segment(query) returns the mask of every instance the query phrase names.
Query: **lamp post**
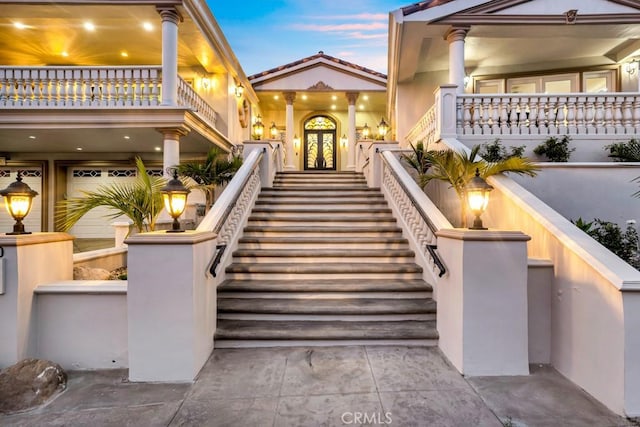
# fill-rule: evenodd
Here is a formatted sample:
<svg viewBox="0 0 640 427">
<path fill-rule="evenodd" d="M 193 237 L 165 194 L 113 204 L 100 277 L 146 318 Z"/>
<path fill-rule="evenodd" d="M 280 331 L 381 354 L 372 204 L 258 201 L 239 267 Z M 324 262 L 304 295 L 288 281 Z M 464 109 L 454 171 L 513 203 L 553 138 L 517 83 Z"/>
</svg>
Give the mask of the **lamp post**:
<svg viewBox="0 0 640 427">
<path fill-rule="evenodd" d="M 160 190 L 162 194 L 165 207 L 170 215 L 173 219 L 172 229 L 166 232 L 185 232 L 180 228 L 180 224 L 178 219 L 185 209 L 186 205 L 187 196 L 190 192 L 178 178 L 178 171 L 176 167 L 172 169 L 173 178 Z"/>
<path fill-rule="evenodd" d="M 16 222 L 13 227 L 13 232 L 5 233 L 8 235 L 12 235 L 31 234 L 31 232 L 26 232 L 22 221 L 28 214 L 32 206 L 32 200 L 38 193 L 30 188 L 27 184 L 22 181 L 21 171 L 18 171 L 16 181 L 12 183 L 6 188 L 0 191 L 0 195 L 5 198 L 5 205 L 8 212 L 14 219 Z"/>
<path fill-rule="evenodd" d="M 475 176 L 466 184 L 465 188 L 468 204 L 470 209 L 475 216 L 473 224 L 469 229 L 478 230 L 485 230 L 488 229 L 484 227 L 480 216 L 486 209 L 489 199 L 489 194 L 493 187 L 487 183 L 479 174 L 479 168 L 476 168 Z"/>
<path fill-rule="evenodd" d="M 377 128 L 378 130 L 378 137 L 380 140 L 384 140 L 387 133 L 388 133 L 389 129 L 389 125 L 385 122 L 384 118 L 381 118 L 381 122 L 379 123 Z"/>
<path fill-rule="evenodd" d="M 261 120 L 261 115 L 258 114 L 254 123 L 252 127 L 253 129 L 254 136 L 256 140 L 260 140 L 262 138 L 264 131 L 264 125 Z"/>
</svg>

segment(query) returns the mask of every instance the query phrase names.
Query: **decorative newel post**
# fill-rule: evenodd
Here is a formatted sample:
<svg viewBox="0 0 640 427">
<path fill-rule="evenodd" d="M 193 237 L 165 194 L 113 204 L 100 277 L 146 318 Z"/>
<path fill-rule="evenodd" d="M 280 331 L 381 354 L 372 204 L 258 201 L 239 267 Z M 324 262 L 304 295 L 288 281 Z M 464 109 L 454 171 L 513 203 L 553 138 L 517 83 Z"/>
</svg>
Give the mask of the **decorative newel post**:
<svg viewBox="0 0 640 427">
<path fill-rule="evenodd" d="M 447 263 L 449 274 L 439 283 L 437 323 L 440 336 L 439 341 L 440 348 L 459 371 L 466 375 L 477 376 L 508 375 L 528 375 L 528 320 L 527 297 L 527 242 L 530 237 L 518 231 L 451 229 L 438 231 L 438 252 Z"/>
</svg>

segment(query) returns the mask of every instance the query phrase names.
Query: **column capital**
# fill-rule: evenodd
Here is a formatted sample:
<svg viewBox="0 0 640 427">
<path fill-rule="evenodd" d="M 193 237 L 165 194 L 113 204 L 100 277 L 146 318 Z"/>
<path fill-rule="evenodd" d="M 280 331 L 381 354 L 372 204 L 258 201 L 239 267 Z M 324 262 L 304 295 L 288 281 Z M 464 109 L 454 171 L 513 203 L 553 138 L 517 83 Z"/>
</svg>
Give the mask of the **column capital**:
<svg viewBox="0 0 640 427">
<path fill-rule="evenodd" d="M 181 136 L 186 136 L 191 130 L 185 126 L 178 126 L 180 127 L 160 128 L 155 128 L 158 132 L 162 133 L 165 139 L 179 140 Z"/>
<path fill-rule="evenodd" d="M 296 92 L 283 92 L 283 96 L 285 100 L 287 105 L 292 105 L 294 102 L 296 98 Z"/>
<path fill-rule="evenodd" d="M 179 23 L 183 21 L 183 17 L 176 8 L 172 7 L 156 7 L 156 11 L 157 10 L 161 17 L 163 22 L 171 22 L 177 25 Z"/>
<path fill-rule="evenodd" d="M 355 105 L 359 96 L 359 92 L 346 92 L 345 94 L 349 105 Z"/>
<path fill-rule="evenodd" d="M 468 26 L 453 26 L 448 29 L 444 36 L 445 40 L 450 43 L 457 41 L 464 41 L 468 32 L 471 28 Z"/>
</svg>

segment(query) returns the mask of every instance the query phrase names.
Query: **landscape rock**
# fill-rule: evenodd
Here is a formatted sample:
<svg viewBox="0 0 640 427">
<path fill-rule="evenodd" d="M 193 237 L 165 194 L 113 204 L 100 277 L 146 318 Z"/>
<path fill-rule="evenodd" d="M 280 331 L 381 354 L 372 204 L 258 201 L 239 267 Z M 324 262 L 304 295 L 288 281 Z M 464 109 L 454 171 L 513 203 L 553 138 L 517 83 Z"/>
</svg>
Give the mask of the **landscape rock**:
<svg viewBox="0 0 640 427">
<path fill-rule="evenodd" d="M 37 359 L 25 359 L 0 371 L 0 414 L 6 414 L 25 411 L 39 406 L 43 404 L 66 388 L 67 376 L 66 372 L 57 364 L 47 360 Z"/>
<path fill-rule="evenodd" d="M 111 274 L 108 270 L 100 268 L 94 268 L 78 266 L 73 268 L 73 276 L 74 280 L 109 280 Z"/>
</svg>

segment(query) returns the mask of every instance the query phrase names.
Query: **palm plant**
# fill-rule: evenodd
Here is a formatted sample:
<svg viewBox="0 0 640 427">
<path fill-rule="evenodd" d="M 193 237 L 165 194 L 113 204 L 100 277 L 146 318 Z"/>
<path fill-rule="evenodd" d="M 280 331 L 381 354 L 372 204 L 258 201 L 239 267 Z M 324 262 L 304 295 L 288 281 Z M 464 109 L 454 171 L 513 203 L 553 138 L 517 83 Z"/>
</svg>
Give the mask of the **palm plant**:
<svg viewBox="0 0 640 427">
<path fill-rule="evenodd" d="M 238 156 L 234 156 L 229 160 L 226 154 L 219 147 L 214 147 L 210 149 L 204 162 L 197 161 L 184 163 L 178 166 L 178 172 L 181 176 L 188 177 L 194 180 L 197 184 L 196 188 L 200 189 L 204 193 L 206 202 L 206 212 L 212 206 L 215 198 L 215 190 L 218 185 L 222 185 L 230 181 L 242 164 L 242 159 Z"/>
<path fill-rule="evenodd" d="M 114 183 L 107 186 L 100 186 L 94 191 L 83 191 L 84 197 L 76 197 L 61 201 L 56 205 L 55 225 L 62 231 L 67 231 L 87 213 L 97 207 L 105 207 L 112 211 L 106 218 L 114 219 L 122 215 L 127 216 L 133 223 L 138 232 L 154 231 L 157 218 L 163 207 L 162 195 L 160 191 L 165 183 L 163 178 L 149 176 L 143 162 L 140 158 L 136 158 L 137 176 L 136 181 L 125 183 Z"/>
<path fill-rule="evenodd" d="M 410 144 L 411 148 L 413 152 L 410 155 L 404 154 L 401 155 L 402 160 L 406 162 L 406 164 L 416 171 L 419 180 L 428 171 L 431 166 L 431 163 L 429 159 L 429 154 L 430 150 L 420 141 L 416 145 Z"/>
<path fill-rule="evenodd" d="M 526 158 L 518 157 L 513 157 L 493 162 L 489 162 L 478 156 L 480 146 L 476 145 L 469 152 L 449 150 L 439 151 L 428 150 L 428 159 L 431 164 L 429 171 L 419 177 L 419 183 L 423 187 L 433 180 L 448 182 L 455 191 L 459 199 L 461 207 L 461 225 L 466 227 L 466 195 L 465 188 L 467 184 L 475 175 L 476 168 L 479 172 L 481 177 L 485 178 L 501 173 L 515 173 L 521 175 L 535 176 L 539 168 Z"/>
</svg>

